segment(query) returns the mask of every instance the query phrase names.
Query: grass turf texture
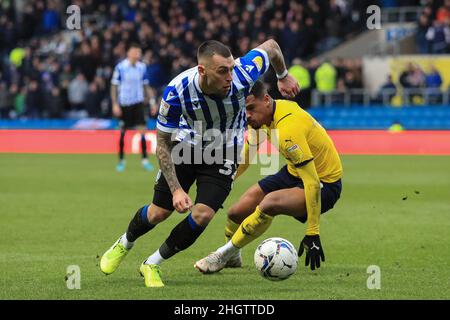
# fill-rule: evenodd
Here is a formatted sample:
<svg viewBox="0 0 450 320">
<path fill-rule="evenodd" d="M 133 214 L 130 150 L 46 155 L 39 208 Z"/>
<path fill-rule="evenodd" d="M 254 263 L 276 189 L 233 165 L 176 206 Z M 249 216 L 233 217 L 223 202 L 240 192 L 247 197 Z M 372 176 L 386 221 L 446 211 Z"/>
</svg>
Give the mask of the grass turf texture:
<svg viewBox="0 0 450 320">
<path fill-rule="evenodd" d="M 253 266 L 253 253 L 259 242 L 268 237 L 279 236 L 288 239 L 297 246 L 304 234 L 305 226 L 288 217 L 277 217 L 269 230 L 243 250 L 244 265 L 243 269 L 227 269 L 215 275 L 203 275 L 193 268 L 194 262 L 222 244 L 225 211 L 221 210 L 194 245 L 163 264 L 163 279 L 167 287 L 160 289 L 146 289 L 137 271 L 141 262 L 162 243 L 170 231 L 184 216 L 175 212 L 168 220 L 140 239 L 115 274 L 105 277 L 98 268 L 98 258 L 125 230 L 129 221 L 139 207 L 151 201 L 155 173 L 144 172 L 137 156 L 128 156 L 126 172 L 115 173 L 116 158 L 111 155 L 58 155 L 0 154 L 0 224 L 1 228 L 0 255 L 0 299 L 450 299 L 450 252 L 447 247 L 450 242 L 450 158 L 426 156 L 342 156 L 345 172 L 342 198 L 333 209 L 321 219 L 322 242 L 327 259 L 320 270 L 313 272 L 304 267 L 304 256 L 300 258 L 298 270 L 290 279 L 280 282 L 271 282 L 260 277 Z M 237 182 L 224 207 L 228 208 L 259 176 L 258 167 L 253 167 Z M 68 290 L 65 283 L 66 268 L 70 265 L 79 265 L 81 270 L 81 290 Z M 378 265 L 381 269 L 381 290 L 367 290 L 368 265 Z"/>
</svg>

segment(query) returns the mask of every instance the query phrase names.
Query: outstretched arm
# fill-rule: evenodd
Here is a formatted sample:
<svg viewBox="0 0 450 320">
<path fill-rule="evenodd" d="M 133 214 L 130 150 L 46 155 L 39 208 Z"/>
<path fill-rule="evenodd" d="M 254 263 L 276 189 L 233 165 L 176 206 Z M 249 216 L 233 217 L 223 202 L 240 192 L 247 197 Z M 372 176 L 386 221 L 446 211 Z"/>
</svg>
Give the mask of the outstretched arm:
<svg viewBox="0 0 450 320">
<path fill-rule="evenodd" d="M 276 41 L 272 39 L 269 39 L 257 47 L 267 52 L 270 62 L 275 71 L 277 75 L 278 81 L 278 87 L 281 94 L 285 97 L 293 98 L 299 93 L 300 87 L 297 81 L 290 75 L 289 75 L 281 49 Z"/>
</svg>

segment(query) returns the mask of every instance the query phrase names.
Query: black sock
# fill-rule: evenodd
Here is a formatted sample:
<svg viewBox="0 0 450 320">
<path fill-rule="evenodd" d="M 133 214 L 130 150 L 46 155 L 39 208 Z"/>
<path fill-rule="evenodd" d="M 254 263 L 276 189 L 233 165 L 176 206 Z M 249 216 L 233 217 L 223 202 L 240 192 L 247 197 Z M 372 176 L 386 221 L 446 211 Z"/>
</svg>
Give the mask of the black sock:
<svg viewBox="0 0 450 320">
<path fill-rule="evenodd" d="M 142 134 L 141 139 L 141 146 L 142 154 L 142 158 L 145 159 L 147 158 L 147 148 L 146 143 L 145 134 Z"/>
<path fill-rule="evenodd" d="M 124 139 L 126 130 L 124 129 L 122 129 L 120 134 L 119 147 L 119 159 L 122 160 L 123 160 L 124 156 Z"/>
<path fill-rule="evenodd" d="M 169 236 L 159 249 L 161 256 L 165 259 L 167 259 L 179 252 L 187 248 L 192 245 L 201 234 L 205 228 L 196 224 L 192 217 L 192 213 L 191 213 L 174 228 Z"/>
<path fill-rule="evenodd" d="M 151 224 L 148 220 L 147 216 L 147 212 L 148 204 L 138 210 L 133 218 L 130 222 L 126 233 L 126 237 L 128 241 L 133 242 L 138 238 L 146 233 L 155 227 L 156 225 Z"/>
</svg>

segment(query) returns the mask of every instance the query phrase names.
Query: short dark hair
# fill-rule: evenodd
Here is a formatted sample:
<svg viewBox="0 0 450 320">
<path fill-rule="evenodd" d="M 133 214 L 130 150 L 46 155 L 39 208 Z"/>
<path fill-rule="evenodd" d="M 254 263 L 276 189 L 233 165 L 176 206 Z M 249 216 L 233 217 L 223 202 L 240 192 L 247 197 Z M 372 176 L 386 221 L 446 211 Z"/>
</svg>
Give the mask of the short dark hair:
<svg viewBox="0 0 450 320">
<path fill-rule="evenodd" d="M 223 57 L 227 58 L 231 56 L 231 52 L 229 48 L 227 46 L 220 42 L 215 40 L 207 40 L 200 45 L 198 49 L 197 55 L 197 59 L 200 60 L 200 58 L 205 57 L 211 57 L 215 54 L 219 55 Z"/>
<path fill-rule="evenodd" d="M 265 85 L 262 80 L 257 80 L 254 84 L 250 92 L 251 95 L 255 96 L 255 98 L 262 99 L 267 92 L 267 89 Z"/>
<path fill-rule="evenodd" d="M 141 49 L 140 45 L 138 43 L 132 42 L 134 43 L 130 43 L 128 46 L 127 51 L 128 51 L 133 48 Z"/>
</svg>

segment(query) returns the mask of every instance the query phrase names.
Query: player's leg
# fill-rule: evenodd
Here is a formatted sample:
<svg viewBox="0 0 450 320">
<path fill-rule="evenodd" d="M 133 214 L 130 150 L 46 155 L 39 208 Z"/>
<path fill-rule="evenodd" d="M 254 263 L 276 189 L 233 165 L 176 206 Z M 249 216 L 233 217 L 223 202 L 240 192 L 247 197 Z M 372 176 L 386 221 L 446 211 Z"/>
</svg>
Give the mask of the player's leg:
<svg viewBox="0 0 450 320">
<path fill-rule="evenodd" d="M 116 167 L 116 169 L 119 173 L 120 172 L 124 171 L 125 167 L 124 150 L 124 143 L 126 131 L 126 129 L 123 125 L 120 130 L 119 147 L 119 162 Z"/>
<path fill-rule="evenodd" d="M 220 208 L 231 190 L 232 180 L 233 175 L 236 169 L 236 165 L 232 162 L 225 164 L 220 164 L 208 165 L 204 164 L 194 165 L 195 174 L 197 181 L 197 195 L 194 206 L 188 216 L 175 227 L 158 251 L 164 260 L 168 259 L 177 253 L 190 247 L 198 238 L 203 232 L 216 213 Z M 148 261 L 152 263 L 157 263 L 163 261 Z"/>
<path fill-rule="evenodd" d="M 181 221 L 171 232 L 169 236 L 161 246 L 159 251 L 163 260 L 157 261 L 148 261 L 152 263 L 159 263 L 171 257 L 177 253 L 188 248 L 195 242 L 205 229 L 214 216 L 216 212 L 220 209 L 223 202 L 226 198 L 230 191 L 230 188 L 224 188 L 221 186 L 219 181 L 212 183 L 209 176 L 209 182 L 202 182 L 200 176 L 197 181 L 197 197 L 194 205 L 191 211 L 184 220 Z"/>
<path fill-rule="evenodd" d="M 138 104 L 135 108 L 135 121 L 137 130 L 139 130 L 141 137 L 141 143 L 142 161 L 142 165 L 145 170 L 149 171 L 153 171 L 154 169 L 152 165 L 148 160 L 146 140 L 145 136 L 146 132 L 146 121 L 144 105 L 141 103 L 142 104 Z"/>
<path fill-rule="evenodd" d="M 273 175 L 268 176 L 258 182 L 260 188 L 265 195 L 259 204 L 255 209 L 255 211 L 246 217 L 237 231 L 233 236 L 229 244 L 225 249 L 230 248 L 231 252 L 235 248 L 241 248 L 243 247 L 258 237 L 268 229 L 272 221 L 273 216 L 266 212 L 266 206 L 268 199 L 271 199 L 273 194 L 280 192 L 298 185 L 301 180 L 291 175 L 288 171 L 285 165 L 280 171 Z"/>
<path fill-rule="evenodd" d="M 132 127 L 133 123 L 132 119 L 132 115 L 130 107 L 122 107 L 121 105 L 121 116 L 119 122 L 120 129 L 119 148 L 119 162 L 116 167 L 116 171 L 120 172 L 124 171 L 126 163 L 124 157 L 125 138 L 127 129 L 129 129 Z"/>
<path fill-rule="evenodd" d="M 256 206 L 261 202 L 264 197 L 265 193 L 258 184 L 254 184 L 242 195 L 238 202 L 233 205 L 228 211 L 227 219 L 225 229 L 225 243 L 228 243 L 232 237 L 238 229 L 243 220 L 248 216 L 255 211 Z M 235 255 L 230 257 L 227 261 L 225 268 L 237 268 L 242 266 L 242 260 L 241 255 L 239 250 Z"/>
<path fill-rule="evenodd" d="M 266 195 L 252 213 L 242 221 L 238 229 L 234 234 L 229 242 L 217 250 L 217 253 L 221 255 L 226 260 L 237 251 L 247 245 L 265 232 L 270 226 L 275 215 L 283 213 L 294 216 L 298 214 L 301 215 L 306 209 L 304 193 L 302 189 L 301 189 L 295 187 L 290 189 L 283 189 L 271 192 Z"/>
<path fill-rule="evenodd" d="M 161 271 L 160 264 L 181 250 L 186 246 L 185 242 L 194 241 L 202 233 L 202 228 L 196 228 L 196 226 L 192 221 L 192 212 L 187 217 L 178 224 L 172 231 L 164 243 L 142 263 L 139 270 L 144 279 L 146 287 L 162 287 L 164 285 L 161 279 Z M 172 212 L 174 209 L 172 202 L 172 195 L 164 177 L 159 170 L 152 206 L 155 205 L 159 207 L 164 208 Z M 175 165 L 176 173 L 180 183 L 185 192 L 188 192 L 195 179 L 195 173 L 193 165 L 185 164 Z M 198 209 L 194 206 L 193 211 Z"/>
<path fill-rule="evenodd" d="M 225 235 L 228 242 L 234 233 L 232 229 L 236 229 L 241 224 L 243 220 L 253 212 L 258 204 L 261 202 L 265 195 L 265 192 L 261 188 L 259 184 L 254 184 L 241 196 L 238 202 L 232 205 L 228 211 L 228 221 L 234 224 L 228 231 L 226 227 Z"/>
<path fill-rule="evenodd" d="M 281 214 L 291 216 L 304 223 L 307 218 L 306 199 L 302 181 L 300 179 L 297 186 L 273 191 L 267 194 L 258 206 L 256 211 L 244 220 L 241 226 L 232 238 L 231 242 L 235 247 L 240 248 L 246 245 L 264 232 L 268 228 L 267 224 L 271 225 L 266 221 L 271 221 L 274 216 Z M 321 213 L 326 212 L 332 208 L 339 198 L 342 188 L 340 180 L 333 183 L 322 183 L 321 194 Z"/>
<path fill-rule="evenodd" d="M 184 219 L 176 226 L 172 230 L 170 234 L 163 244 L 141 265 L 140 270 L 142 276 L 143 274 L 145 281 L 145 285 L 148 287 L 162 287 L 164 285 L 161 279 L 161 271 L 160 264 L 173 256 L 177 253 L 190 247 L 202 233 L 205 229 L 207 225 L 214 215 L 215 211 L 211 208 L 201 203 L 198 203 L 193 206 L 192 210 L 185 219 Z"/>
<path fill-rule="evenodd" d="M 153 171 L 154 169 L 153 165 L 152 165 L 148 159 L 147 146 L 145 134 L 146 134 L 146 128 L 141 126 L 140 125 L 137 129 L 139 130 L 141 137 L 141 148 L 142 158 L 141 162 L 144 169 L 148 171 Z"/>
<path fill-rule="evenodd" d="M 159 223 L 165 220 L 172 212 L 171 210 L 165 209 L 152 204 L 150 205 L 146 205 L 139 209 L 131 220 L 125 233 L 105 252 L 100 261 L 100 267 L 103 273 L 108 275 L 114 272 L 134 245 L 134 242 L 141 236 L 145 234 L 155 227 Z"/>
<path fill-rule="evenodd" d="M 234 207 L 230 210 L 236 222 L 243 221 L 238 228 L 233 227 L 235 231 L 232 236 L 230 241 L 206 257 L 196 262 L 198 269 L 206 273 L 210 273 L 220 271 L 222 267 L 220 263 L 225 261 L 225 265 L 233 257 L 238 254 L 240 249 L 264 232 L 271 225 L 272 217 L 265 214 L 258 206 L 265 196 L 272 191 L 281 189 L 298 184 L 298 179 L 290 176 L 285 165 L 278 173 L 267 177 L 259 181 L 257 185 L 251 187 L 248 191 Z M 230 233 L 233 231 L 227 222 L 228 232 Z"/>
<path fill-rule="evenodd" d="M 159 223 L 165 220 L 172 213 L 174 209 L 172 205 L 172 197 L 170 190 L 164 177 L 159 170 L 154 189 L 154 197 L 151 205 L 146 205 L 138 210 L 131 220 L 126 231 L 101 258 L 100 265 L 102 271 L 106 274 L 110 274 L 116 270 L 129 251 L 133 246 L 136 239 L 150 231 Z M 191 173 L 182 166 L 175 166 L 178 177 L 183 188 L 188 191 L 193 182 L 193 177 Z"/>
</svg>

